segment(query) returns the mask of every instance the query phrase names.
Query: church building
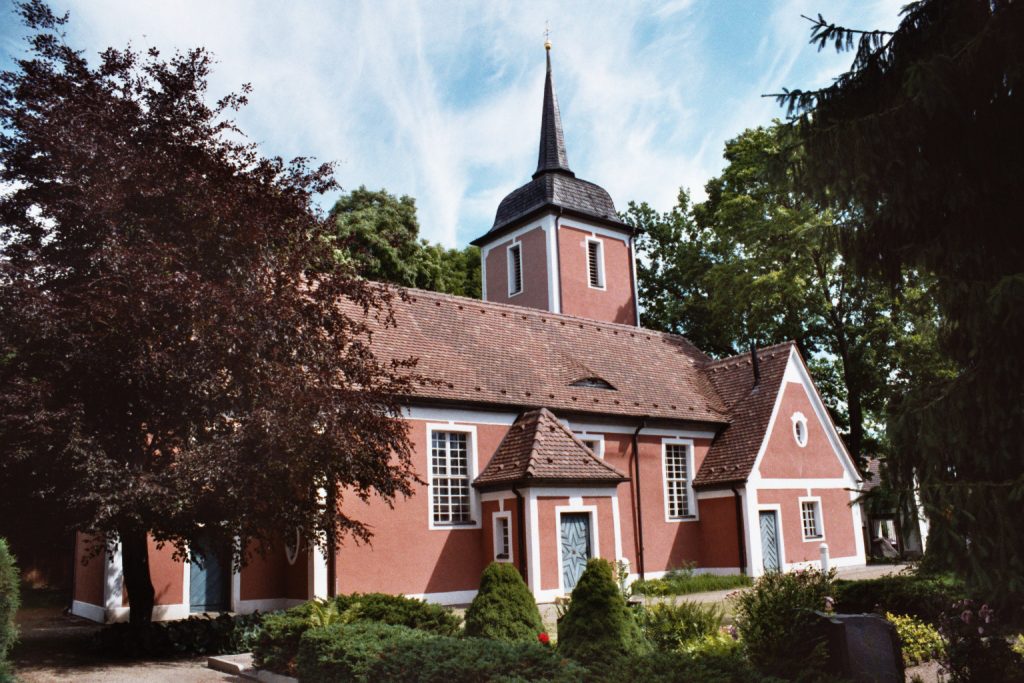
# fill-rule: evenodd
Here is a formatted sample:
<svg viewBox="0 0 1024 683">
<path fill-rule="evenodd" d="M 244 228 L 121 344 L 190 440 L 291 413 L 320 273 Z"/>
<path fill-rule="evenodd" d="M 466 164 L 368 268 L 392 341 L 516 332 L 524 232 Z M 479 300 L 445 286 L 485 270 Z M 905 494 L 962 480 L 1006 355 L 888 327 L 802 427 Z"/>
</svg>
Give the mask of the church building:
<svg viewBox="0 0 1024 683">
<path fill-rule="evenodd" d="M 193 612 L 270 610 L 340 593 L 382 591 L 453 605 L 471 602 L 488 562 L 510 562 L 520 571 L 539 603 L 570 593 L 591 556 L 625 563 L 632 578 L 658 578 L 674 568 L 693 566 L 696 572 L 752 575 L 818 565 L 826 543 L 831 566 L 864 565 L 865 555 L 858 491 L 862 481 L 793 342 L 715 361 L 681 336 L 639 327 L 633 230 L 620 220 L 611 197 L 602 187 L 577 177 L 569 163 L 553 84 L 549 43 L 538 161 L 531 180 L 502 199 L 491 228 L 472 242 L 482 249 L 483 301 L 413 289 L 394 301 L 395 326 L 375 329 L 372 348 L 380 359 L 418 358 L 417 373 L 438 380 L 403 398 L 417 472 L 423 482 L 412 497 L 395 501 L 344 499 L 345 513 L 367 524 L 374 534 L 371 544 L 343 543 L 327 554 L 296 537 L 265 557 L 256 556 L 240 571 L 213 557 L 202 565 L 174 561 L 169 548 L 150 547 L 151 572 L 157 593 L 156 619 L 182 618 Z M 119 554 L 76 563 L 73 613 L 99 621 L 125 620 L 128 609 Z"/>
</svg>

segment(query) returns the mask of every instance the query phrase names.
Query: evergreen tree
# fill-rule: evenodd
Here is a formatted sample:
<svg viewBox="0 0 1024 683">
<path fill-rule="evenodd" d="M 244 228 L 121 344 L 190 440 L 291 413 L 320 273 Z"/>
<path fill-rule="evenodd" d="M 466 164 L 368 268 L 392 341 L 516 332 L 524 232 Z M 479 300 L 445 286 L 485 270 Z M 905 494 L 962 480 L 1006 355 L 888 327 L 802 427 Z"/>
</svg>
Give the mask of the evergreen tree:
<svg viewBox="0 0 1024 683">
<path fill-rule="evenodd" d="M 479 590 L 466 613 L 465 633 L 469 636 L 511 641 L 537 642 L 538 636 L 544 629 L 540 614 L 533 596 L 516 568 L 510 563 L 493 562 L 483 571 Z"/>
<path fill-rule="evenodd" d="M 1016 520 L 1024 493 L 1024 363 L 1024 241 L 1020 234 L 1024 208 L 1024 4 L 1010 0 L 925 0 L 905 6 L 899 27 L 893 33 L 853 30 L 827 23 L 820 15 L 813 22 L 811 42 L 855 52 L 851 68 L 822 90 L 783 92 L 778 99 L 788 107 L 805 152 L 798 169 L 801 180 L 818 201 L 858 207 L 862 217 L 842 234 L 849 255 L 861 273 L 877 274 L 894 283 L 907 266 L 934 278 L 936 299 L 943 321 L 940 347 L 955 369 L 951 376 L 921 377 L 892 407 L 889 430 L 894 446 L 890 465 L 907 481 L 917 478 L 932 523 L 930 548 L 945 547 L 945 558 L 978 590 L 1024 603 L 1024 539 Z"/>
</svg>

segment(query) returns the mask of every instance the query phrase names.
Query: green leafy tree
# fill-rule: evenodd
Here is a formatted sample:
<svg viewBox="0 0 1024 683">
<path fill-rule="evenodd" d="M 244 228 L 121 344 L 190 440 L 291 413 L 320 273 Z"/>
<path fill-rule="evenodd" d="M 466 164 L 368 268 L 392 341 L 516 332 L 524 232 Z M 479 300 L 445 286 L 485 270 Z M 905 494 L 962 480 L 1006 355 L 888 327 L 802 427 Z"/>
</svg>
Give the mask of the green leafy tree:
<svg viewBox="0 0 1024 683">
<path fill-rule="evenodd" d="M 147 533 L 182 556 L 200 532 L 230 545 L 238 561 L 248 548 L 293 527 L 321 546 L 349 534 L 366 541 L 371 531 L 335 504 L 337 491 L 364 499 L 408 495 L 415 477 L 407 435 L 396 397 L 414 382 L 408 365 L 377 362 L 369 345 L 369 324 L 387 320 L 390 293 L 333 265 L 326 220 L 313 209 L 313 196 L 335 187 L 329 167 L 263 158 L 226 117 L 245 102 L 244 95 L 227 95 L 211 107 L 205 96 L 212 58 L 200 48 L 164 60 L 157 52 L 107 49 L 94 66 L 65 43 L 61 18 L 39 0 L 17 6 L 30 32 L 31 54 L 0 76 L 0 180 L 7 189 L 0 202 L 0 498 L 31 494 L 59 501 L 66 523 L 122 548 L 132 623 L 140 627 L 151 620 L 154 593 L 148 565 Z M 307 269 L 319 267 L 315 282 Z"/>
<path fill-rule="evenodd" d="M 449 249 L 420 239 L 415 200 L 407 195 L 396 197 L 383 189 L 374 191 L 362 186 L 338 199 L 331 212 L 334 228 L 331 241 L 336 259 L 365 279 L 477 298 L 481 297 L 481 273 L 479 249 L 473 246 L 462 249 Z"/>
<path fill-rule="evenodd" d="M 19 584 L 19 574 L 15 563 L 15 559 L 10 553 L 5 538 L 0 538 L 0 682 L 14 681 L 7 656 L 17 640 L 18 630 L 14 619 L 20 603 Z"/>
<path fill-rule="evenodd" d="M 879 424 L 888 397 L 914 367 L 904 362 L 904 355 L 918 353 L 925 368 L 930 358 L 921 345 L 933 342 L 938 318 L 921 279 L 907 272 L 894 289 L 857 274 L 840 252 L 839 225 L 858 218 L 853 212 L 828 209 L 799 192 L 790 169 L 801 152 L 786 127 L 777 125 L 748 130 L 726 144 L 724 172 L 707 183 L 707 200 L 691 208 L 685 192 L 672 212 L 659 216 L 645 205 L 630 205 L 625 217 L 640 230 L 638 277 L 646 325 L 686 334 L 700 346 L 722 356 L 741 352 L 751 343 L 762 346 L 793 338 L 810 364 L 836 424 L 846 432 L 846 444 L 856 459 L 879 451 L 881 432 L 871 426 Z"/>
<path fill-rule="evenodd" d="M 470 636 L 512 641 L 538 642 L 538 635 L 545 630 L 536 602 L 517 569 L 510 563 L 493 562 L 483 571 L 479 590 L 466 613 L 466 635 Z"/>
<path fill-rule="evenodd" d="M 932 522 L 930 548 L 943 548 L 945 557 L 974 587 L 992 595 L 1024 603 L 1024 538 L 1017 520 L 1024 495 L 1024 365 L 1024 240 L 1020 236 L 1024 207 L 1024 4 L 1001 0 L 926 0 L 907 5 L 895 33 L 851 30 L 828 23 L 820 16 L 812 22 L 812 43 L 855 52 L 851 68 L 821 90 L 783 92 L 778 99 L 789 108 L 793 128 L 806 150 L 799 168 L 801 181 L 818 200 L 860 207 L 861 219 L 844 228 L 848 254 L 861 273 L 877 274 L 895 283 L 906 268 L 919 270 L 935 280 L 934 295 L 942 317 L 941 350 L 954 368 L 951 374 L 919 378 L 892 406 L 889 434 L 893 441 L 891 465 L 907 480 L 916 476 Z"/>
</svg>

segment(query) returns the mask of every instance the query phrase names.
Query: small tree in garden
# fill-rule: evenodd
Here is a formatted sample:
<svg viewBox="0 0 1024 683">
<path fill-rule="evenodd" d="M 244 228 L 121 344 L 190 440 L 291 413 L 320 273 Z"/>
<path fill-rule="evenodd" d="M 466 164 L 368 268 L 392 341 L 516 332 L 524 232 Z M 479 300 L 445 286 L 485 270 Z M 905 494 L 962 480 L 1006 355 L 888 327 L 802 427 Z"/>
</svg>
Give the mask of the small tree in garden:
<svg viewBox="0 0 1024 683">
<path fill-rule="evenodd" d="M 314 196 L 335 187 L 330 167 L 263 157 L 254 144 L 246 143 L 229 116 L 246 102 L 245 95 L 229 94 L 211 104 L 206 90 L 213 58 L 202 48 L 164 58 L 157 52 L 107 49 L 94 64 L 65 43 L 64 23 L 40 0 L 17 5 L 31 36 L 29 54 L 0 77 L 0 414 L 0 479 L 5 497 L 26 493 L 63 512 L 65 522 L 121 546 L 133 625 L 149 623 L 155 598 L 148 561 L 148 533 L 183 556 L 200 531 L 232 545 L 236 561 L 246 549 L 291 528 L 322 547 L 347 534 L 368 541 L 371 531 L 335 503 L 342 493 L 363 499 L 409 495 L 415 474 L 397 396 L 410 391 L 409 362 L 384 362 L 374 357 L 368 338 L 373 326 L 389 324 L 391 291 L 358 278 L 333 259 L 331 227 L 314 205 Z"/>
<path fill-rule="evenodd" d="M 588 561 L 586 569 L 572 593 L 569 609 L 559 625 L 558 648 L 561 653 L 589 666 L 607 664 L 622 657 L 647 651 L 649 647 L 635 619 L 615 582 L 612 567 L 607 560 L 593 558 Z"/>
<path fill-rule="evenodd" d="M 812 612 L 827 609 L 826 598 L 831 598 L 835 569 L 825 574 L 815 568 L 791 573 L 771 572 L 759 578 L 751 589 L 740 593 L 737 599 L 737 625 L 751 661 L 758 669 L 767 674 L 793 680 L 807 673 L 822 670 L 827 655 L 821 635 L 815 627 L 816 616 Z"/>
<path fill-rule="evenodd" d="M 540 614 L 534 599 L 518 570 L 509 563 L 492 562 L 483 572 L 479 591 L 466 613 L 465 635 L 499 640 L 536 642 L 540 633 L 544 631 Z"/>
<path fill-rule="evenodd" d="M 5 539 L 0 538 L 0 681 L 12 680 L 7 657 L 17 638 L 17 629 L 14 620 L 20 602 L 18 572 L 14 559 L 10 553 Z"/>
</svg>

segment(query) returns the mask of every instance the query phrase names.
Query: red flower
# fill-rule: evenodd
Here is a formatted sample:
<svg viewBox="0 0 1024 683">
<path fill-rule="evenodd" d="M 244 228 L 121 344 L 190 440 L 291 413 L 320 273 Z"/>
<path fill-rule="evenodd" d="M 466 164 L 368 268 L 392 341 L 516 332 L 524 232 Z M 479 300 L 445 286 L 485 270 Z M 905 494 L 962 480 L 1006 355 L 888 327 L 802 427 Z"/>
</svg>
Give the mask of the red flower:
<svg viewBox="0 0 1024 683">
<path fill-rule="evenodd" d="M 549 636 L 546 632 L 542 632 L 538 634 L 538 640 L 541 644 L 546 645 L 550 645 L 550 640 Z"/>
</svg>

